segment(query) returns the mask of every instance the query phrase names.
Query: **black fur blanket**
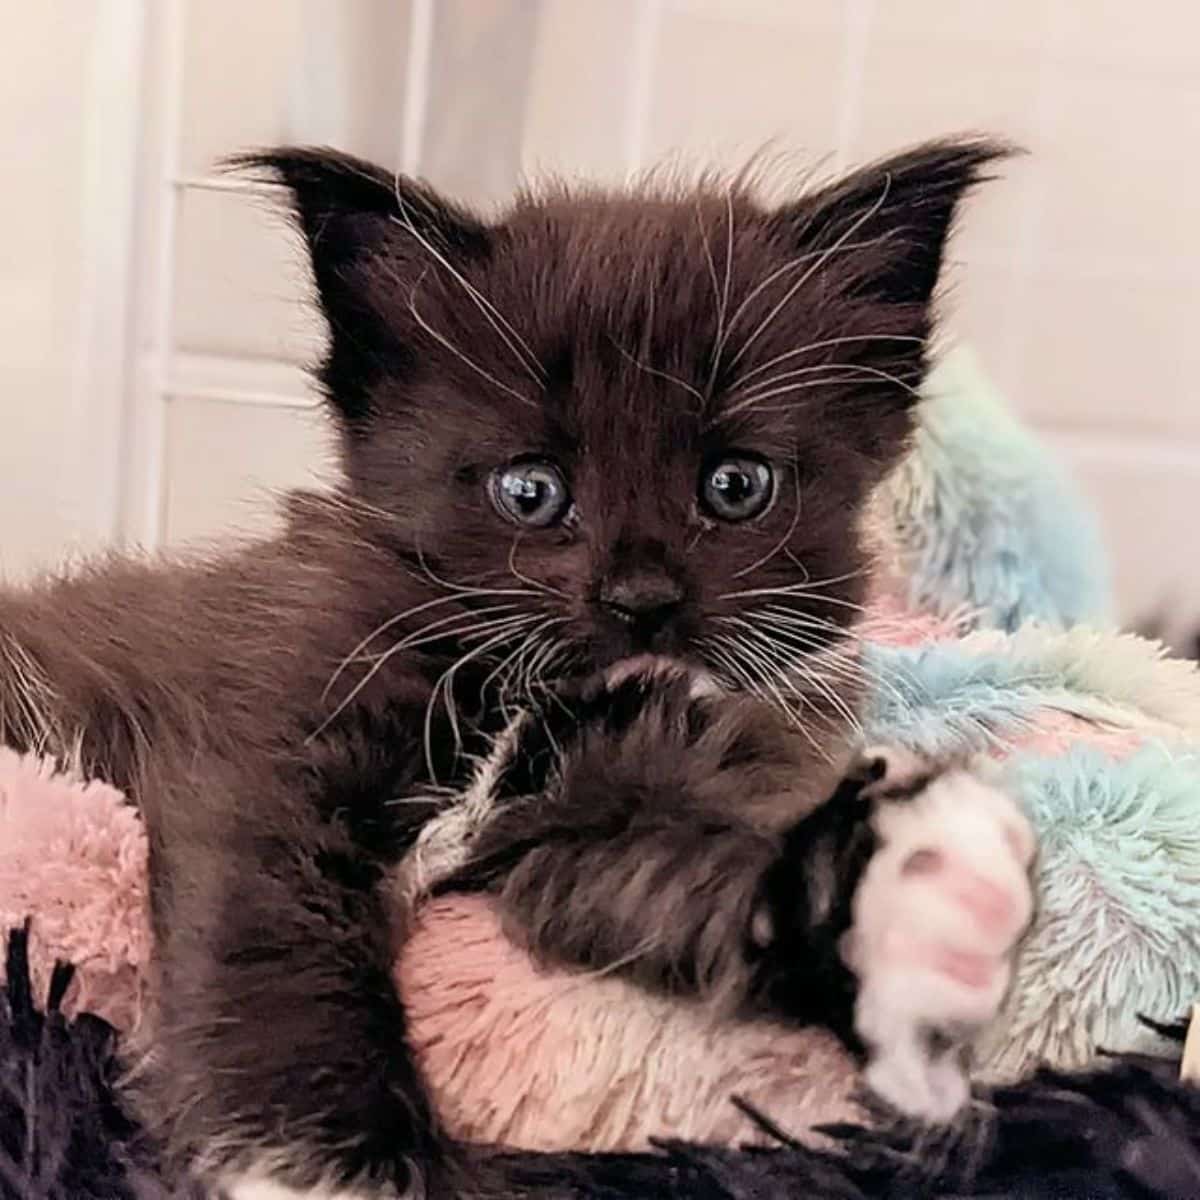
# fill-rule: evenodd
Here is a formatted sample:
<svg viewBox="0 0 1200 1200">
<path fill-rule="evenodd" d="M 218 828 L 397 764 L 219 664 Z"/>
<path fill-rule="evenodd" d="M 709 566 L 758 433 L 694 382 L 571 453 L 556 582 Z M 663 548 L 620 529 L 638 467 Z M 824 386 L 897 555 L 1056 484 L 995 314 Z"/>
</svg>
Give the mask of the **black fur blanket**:
<svg viewBox="0 0 1200 1200">
<path fill-rule="evenodd" d="M 602 1155 L 493 1154 L 480 1162 L 481 1179 L 504 1178 L 488 1195 L 566 1200 L 808 1200 L 815 1197 L 856 1200 L 866 1197 L 1015 1200 L 1200 1200 L 1200 1090 L 1177 1082 L 1178 1063 L 1124 1057 L 1097 1071 L 1071 1075 L 1045 1071 L 1017 1086 L 996 1090 L 981 1098 L 972 1115 L 954 1130 L 932 1132 L 894 1126 L 870 1132 L 854 1128 L 833 1129 L 833 1149 L 822 1154 L 792 1144 L 780 1133 L 775 1149 L 739 1150 L 667 1143 L 657 1153 Z M 72 976 L 69 965 L 57 969 L 47 997 L 34 996 L 29 980 L 26 930 L 8 936 L 6 985 L 0 995 L 0 1196 L 5 1200 L 217 1200 L 193 1181 L 170 1183 L 160 1175 L 155 1147 L 122 1103 L 117 1035 L 105 1021 L 86 1015 L 68 1021 L 58 1007 Z"/>
</svg>

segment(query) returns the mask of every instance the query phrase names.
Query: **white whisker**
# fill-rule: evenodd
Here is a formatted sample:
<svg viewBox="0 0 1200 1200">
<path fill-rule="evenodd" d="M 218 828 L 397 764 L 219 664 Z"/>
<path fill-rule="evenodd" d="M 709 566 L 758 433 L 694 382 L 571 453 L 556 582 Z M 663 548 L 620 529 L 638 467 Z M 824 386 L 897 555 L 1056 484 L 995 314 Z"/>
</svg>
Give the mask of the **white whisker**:
<svg viewBox="0 0 1200 1200">
<path fill-rule="evenodd" d="M 784 411 L 783 406 L 763 407 L 766 401 L 783 396 L 789 396 L 805 391 L 826 388 L 839 383 L 847 382 L 845 377 L 826 376 L 815 379 L 744 397 L 723 408 L 719 415 L 721 421 L 726 421 L 747 410 L 769 413 Z M 793 410 L 795 405 L 789 405 L 786 410 Z"/>
<path fill-rule="evenodd" d="M 733 189 L 727 188 L 725 192 L 726 214 L 726 244 L 724 280 L 723 284 L 718 284 L 717 271 L 702 214 L 697 201 L 697 218 L 705 256 L 711 279 L 717 310 L 716 334 L 710 357 L 710 369 L 705 391 L 708 396 L 712 395 L 720 365 L 720 356 L 726 340 L 726 324 L 732 279 L 734 228 Z"/>
<path fill-rule="evenodd" d="M 830 643 L 831 637 L 840 640 L 844 637 L 855 642 L 853 631 L 831 622 L 788 621 L 767 614 L 761 611 L 755 611 L 752 616 L 757 625 L 768 627 L 780 633 L 786 632 L 798 639 L 807 639 L 814 648 L 823 648 Z"/>
<path fill-rule="evenodd" d="M 718 678 L 723 671 L 731 684 L 740 686 L 763 701 L 767 702 L 757 687 L 745 674 L 735 659 L 730 657 L 724 649 L 714 643 L 711 637 L 699 644 L 701 655 L 710 666 L 716 664 Z"/>
<path fill-rule="evenodd" d="M 347 695 L 306 739 L 306 744 L 314 740 L 337 719 L 368 685 L 375 676 L 394 655 L 412 647 L 415 643 L 403 640 L 380 656 Z M 508 636 L 528 623 L 537 619 L 536 613 L 495 619 L 495 625 L 505 626 L 505 635 Z M 466 635 L 457 630 L 446 630 L 436 635 L 432 635 L 426 640 L 437 641 L 452 636 L 461 639 Z"/>
<path fill-rule="evenodd" d="M 724 277 L 721 300 L 721 310 L 722 320 L 728 313 L 732 282 L 733 247 L 734 239 L 734 215 L 732 190 L 727 188 L 725 192 L 727 212 L 727 224 L 726 253 Z M 714 373 L 719 364 L 719 359 L 714 359 Z M 724 346 L 724 332 L 720 344 Z M 710 381 L 710 392 L 712 386 Z"/>
<path fill-rule="evenodd" d="M 732 578 L 737 579 L 742 578 L 763 566 L 778 554 L 790 541 L 800 520 L 801 512 L 801 491 L 798 465 L 793 463 L 793 478 L 795 486 L 795 505 L 793 517 L 787 529 L 780 539 L 767 553 L 744 568 L 734 573 Z"/>
<path fill-rule="evenodd" d="M 453 683 L 458 672 L 469 663 L 476 660 L 490 649 L 502 643 L 524 629 L 529 620 L 536 620 L 536 617 L 521 619 L 526 623 L 514 628 L 506 628 L 488 638 L 473 649 L 463 654 L 442 673 L 434 685 L 426 709 L 424 725 L 424 749 L 430 778 L 437 783 L 436 768 L 433 756 L 433 721 L 439 693 L 443 695 L 446 712 L 455 746 L 456 754 L 461 751 L 462 740 L 453 693 Z"/>
<path fill-rule="evenodd" d="M 820 588 L 854 579 L 865 573 L 863 568 L 846 573 L 814 581 L 808 580 L 794 584 L 750 589 L 724 593 L 718 598 L 723 601 L 768 596 L 804 595 L 817 592 Z M 821 599 L 828 601 L 828 596 Z"/>
<path fill-rule="evenodd" d="M 532 695 L 534 688 L 543 682 L 545 673 L 554 657 L 566 644 L 547 638 L 542 648 L 530 656 L 523 669 L 525 695 Z M 550 624 L 539 628 L 539 635 L 544 634 Z M 554 623 L 562 623 L 566 618 L 557 618 Z"/>
<path fill-rule="evenodd" d="M 807 368 L 801 368 L 760 385 L 723 410 L 720 417 L 725 420 L 747 409 L 768 413 L 791 410 L 795 405 L 764 407 L 765 401 L 813 389 L 823 389 L 853 383 L 887 382 L 915 397 L 921 396 L 919 390 L 891 373 L 867 366 L 847 364 L 822 364 Z M 782 384 L 776 388 L 769 385 L 787 377 L 810 373 L 825 373 L 798 383 Z"/>
<path fill-rule="evenodd" d="M 419 326 L 431 337 L 478 375 L 500 390 L 529 406 L 536 407 L 536 402 L 506 384 L 482 367 L 431 326 L 420 313 L 416 306 L 415 295 L 415 286 L 408 303 L 410 313 Z"/>
<path fill-rule="evenodd" d="M 801 701 L 803 697 L 796 695 L 791 702 L 785 698 L 779 687 L 778 673 L 770 668 L 755 651 L 753 647 L 746 644 L 736 636 L 718 635 L 714 640 L 723 643 L 745 672 L 751 674 L 759 680 L 758 695 L 769 703 L 787 719 L 790 725 L 802 734 L 816 753 L 828 761 L 829 755 L 819 744 L 797 710 L 796 701 Z"/>
<path fill-rule="evenodd" d="M 781 653 L 782 649 L 769 639 L 761 635 L 751 626 L 748 630 L 748 637 L 734 637 L 749 658 L 753 654 L 762 665 L 762 669 L 775 675 L 781 686 L 784 680 L 800 680 L 807 684 L 828 702 L 854 732 L 861 735 L 861 725 L 857 717 L 843 698 L 824 680 L 811 669 L 812 656 L 794 656 Z"/>
<path fill-rule="evenodd" d="M 516 562 L 516 554 L 522 535 L 518 532 L 514 537 L 508 557 L 508 569 L 510 574 L 520 582 L 545 595 L 558 599 L 567 599 L 566 593 L 545 583 L 526 576 L 517 569 Z"/>
<path fill-rule="evenodd" d="M 411 607 L 388 618 L 358 642 L 352 650 L 341 660 L 328 681 L 321 695 L 322 702 L 327 698 L 330 691 L 346 667 L 358 657 L 374 639 L 401 622 L 431 608 L 461 600 L 462 594 L 491 597 L 500 596 L 526 596 L 532 594 L 523 589 L 470 588 L 456 590 L 456 594 L 438 597 Z"/>
<path fill-rule="evenodd" d="M 640 371 L 663 380 L 679 387 L 687 392 L 697 400 L 702 407 L 706 404 L 706 398 L 698 389 L 686 381 L 664 370 L 648 366 L 626 350 L 614 341 L 612 343 L 619 353 Z"/>
<path fill-rule="evenodd" d="M 789 260 L 771 272 L 749 291 L 737 308 L 729 322 L 723 339 L 718 350 L 723 351 L 730 335 L 752 302 L 780 277 L 810 262 L 815 258 L 822 258 L 826 251 L 813 251 Z M 866 248 L 871 242 L 846 245 L 844 250 Z"/>
<path fill-rule="evenodd" d="M 886 692 L 896 701 L 904 703 L 903 693 L 880 671 L 867 665 L 857 651 L 861 639 L 853 629 L 844 630 L 845 636 L 853 645 L 854 649 L 833 647 L 815 634 L 823 632 L 787 624 L 775 625 L 777 619 L 755 611 L 752 619 L 767 630 L 773 640 L 782 640 L 783 647 L 794 648 L 801 654 L 819 655 L 823 664 L 830 671 L 851 682 L 865 681 Z"/>
<path fill-rule="evenodd" d="M 781 386 L 789 380 L 804 378 L 813 375 L 822 375 L 819 379 L 811 382 L 808 386 L 822 386 L 839 382 L 867 382 L 884 381 L 915 396 L 920 394 L 918 389 L 894 374 L 870 365 L 845 362 L 830 362 L 795 368 L 781 373 L 761 382 L 742 394 L 745 400 L 764 399 L 767 395 L 789 390 Z"/>
<path fill-rule="evenodd" d="M 394 193 L 402 218 L 393 220 L 408 232 L 421 247 L 459 284 L 512 353 L 519 363 L 540 386 L 545 381 L 545 370 L 531 350 L 512 325 L 480 291 L 418 229 L 408 213 L 408 207 L 400 187 L 400 175 L 396 175 Z"/>
<path fill-rule="evenodd" d="M 522 606 L 512 603 L 462 611 L 426 624 L 401 638 L 382 651 L 357 655 L 352 661 L 374 663 L 399 651 L 435 643 L 451 637 L 463 639 L 471 637 L 477 629 L 508 618 L 494 615 L 506 612 L 516 616 L 515 610 L 520 610 Z M 491 618 L 485 622 L 478 619 L 485 617 Z"/>
<path fill-rule="evenodd" d="M 895 342 L 902 343 L 923 344 L 923 339 L 910 335 L 864 334 L 860 335 L 849 335 L 815 341 L 782 353 L 746 372 L 738 378 L 736 385 L 739 389 L 747 384 L 753 378 L 790 359 L 822 349 L 831 349 L 844 345 L 858 343 Z"/>
<path fill-rule="evenodd" d="M 877 201 L 854 221 L 831 245 L 822 252 L 816 262 L 797 280 L 791 284 L 787 292 L 743 343 L 729 365 L 732 370 L 791 300 L 799 289 L 839 251 L 851 248 L 847 244 L 856 232 L 879 213 L 887 199 L 891 188 L 891 174 L 885 175 L 883 188 Z M 880 239 L 873 239 L 863 245 L 872 245 Z"/>
<path fill-rule="evenodd" d="M 527 632 L 515 649 L 501 660 L 482 682 L 480 688 L 481 702 L 494 681 L 501 680 L 499 690 L 501 698 L 502 711 L 507 712 L 507 699 L 508 673 L 519 669 L 524 659 L 537 644 L 539 638 L 549 629 L 566 621 L 567 617 L 549 617 Z"/>
<path fill-rule="evenodd" d="M 850 610 L 859 613 L 864 613 L 868 610 L 862 604 L 839 597 L 825 594 L 821 590 L 803 588 L 783 594 L 787 596 L 797 596 L 807 599 L 814 603 L 830 605 Z M 783 615 L 791 615 L 795 610 L 781 606 L 768 606 L 767 607 L 774 610 Z"/>
</svg>

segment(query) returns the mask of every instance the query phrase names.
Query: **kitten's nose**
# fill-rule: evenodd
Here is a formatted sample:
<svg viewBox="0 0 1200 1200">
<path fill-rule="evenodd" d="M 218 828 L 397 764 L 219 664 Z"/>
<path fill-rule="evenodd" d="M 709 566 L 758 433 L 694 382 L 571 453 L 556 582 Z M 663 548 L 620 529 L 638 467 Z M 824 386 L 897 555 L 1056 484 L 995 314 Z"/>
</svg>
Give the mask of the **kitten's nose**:
<svg viewBox="0 0 1200 1200">
<path fill-rule="evenodd" d="M 678 611 L 683 599 L 683 589 L 674 580 L 658 572 L 635 572 L 618 578 L 605 584 L 600 591 L 600 603 L 607 612 L 625 624 L 639 627 L 642 631 L 650 632 L 661 628 Z"/>
</svg>

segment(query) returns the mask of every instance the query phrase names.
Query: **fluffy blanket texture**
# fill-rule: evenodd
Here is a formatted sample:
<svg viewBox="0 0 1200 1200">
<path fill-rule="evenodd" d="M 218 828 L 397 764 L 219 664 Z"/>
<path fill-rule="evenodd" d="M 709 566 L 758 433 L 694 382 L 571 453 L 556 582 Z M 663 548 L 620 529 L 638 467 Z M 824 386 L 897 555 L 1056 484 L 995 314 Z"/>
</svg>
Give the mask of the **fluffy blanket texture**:
<svg viewBox="0 0 1200 1200">
<path fill-rule="evenodd" d="M 397 969 L 417 1048 L 449 1130 L 467 1138 L 542 1152 L 507 1161 L 526 1193 L 569 1196 L 1200 1195 L 1200 1100 L 1140 1055 L 1173 1056 L 1173 1046 L 1137 1015 L 1172 1020 L 1200 995 L 1200 677 L 1147 641 L 1106 631 L 1106 587 L 1088 515 L 1034 441 L 1013 421 L 961 353 L 932 376 L 915 452 L 880 495 L 873 523 L 892 568 L 861 634 L 876 688 L 865 721 L 867 737 L 934 754 L 989 753 L 1023 800 L 1040 833 L 1039 916 L 1025 946 L 1008 1009 L 979 1049 L 982 1078 L 1006 1086 L 1044 1063 L 1060 1072 L 1087 1069 L 1101 1048 L 1132 1056 L 1113 1073 L 1044 1076 L 998 1090 L 963 1127 L 936 1138 L 900 1130 L 840 1134 L 853 1153 L 790 1143 L 816 1124 L 862 1120 L 851 1068 L 836 1044 L 822 1034 L 761 1024 L 714 1028 L 689 1008 L 645 995 L 619 981 L 540 971 L 503 938 L 486 901 L 445 898 L 430 903 Z M 0 1196 L 165 1195 L 151 1148 L 122 1111 L 115 1085 L 117 1036 L 137 1033 L 149 999 L 144 830 L 120 794 L 48 763 L 0 750 L 0 928 L 33 930 L 13 938 L 0 1017 Z M 776 1145 L 771 1154 L 732 1148 L 746 1139 Z M 660 1137 L 678 1140 L 669 1153 L 644 1153 Z M 1021 1137 L 1037 1154 L 1022 1160 Z"/>
</svg>

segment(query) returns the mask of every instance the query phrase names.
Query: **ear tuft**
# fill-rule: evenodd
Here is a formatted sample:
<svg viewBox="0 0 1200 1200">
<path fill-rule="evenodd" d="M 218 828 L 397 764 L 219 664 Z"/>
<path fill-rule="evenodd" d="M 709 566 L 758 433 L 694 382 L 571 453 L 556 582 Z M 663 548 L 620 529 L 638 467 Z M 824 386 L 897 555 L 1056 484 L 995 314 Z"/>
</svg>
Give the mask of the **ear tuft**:
<svg viewBox="0 0 1200 1200">
<path fill-rule="evenodd" d="M 887 303 L 924 305 L 929 303 L 940 273 L 946 243 L 961 201 L 974 186 L 989 179 L 989 167 L 1019 152 L 1016 148 L 998 140 L 982 137 L 958 137 L 929 142 L 863 167 L 840 181 L 780 211 L 777 216 L 805 251 L 828 251 L 831 262 L 847 266 L 847 282 L 855 294 Z"/>
<path fill-rule="evenodd" d="M 380 167 L 331 149 L 314 147 L 279 147 L 235 155 L 222 162 L 222 169 L 287 189 L 296 215 L 307 235 L 322 213 L 349 212 L 387 216 L 397 212 L 396 179 Z"/>
</svg>

